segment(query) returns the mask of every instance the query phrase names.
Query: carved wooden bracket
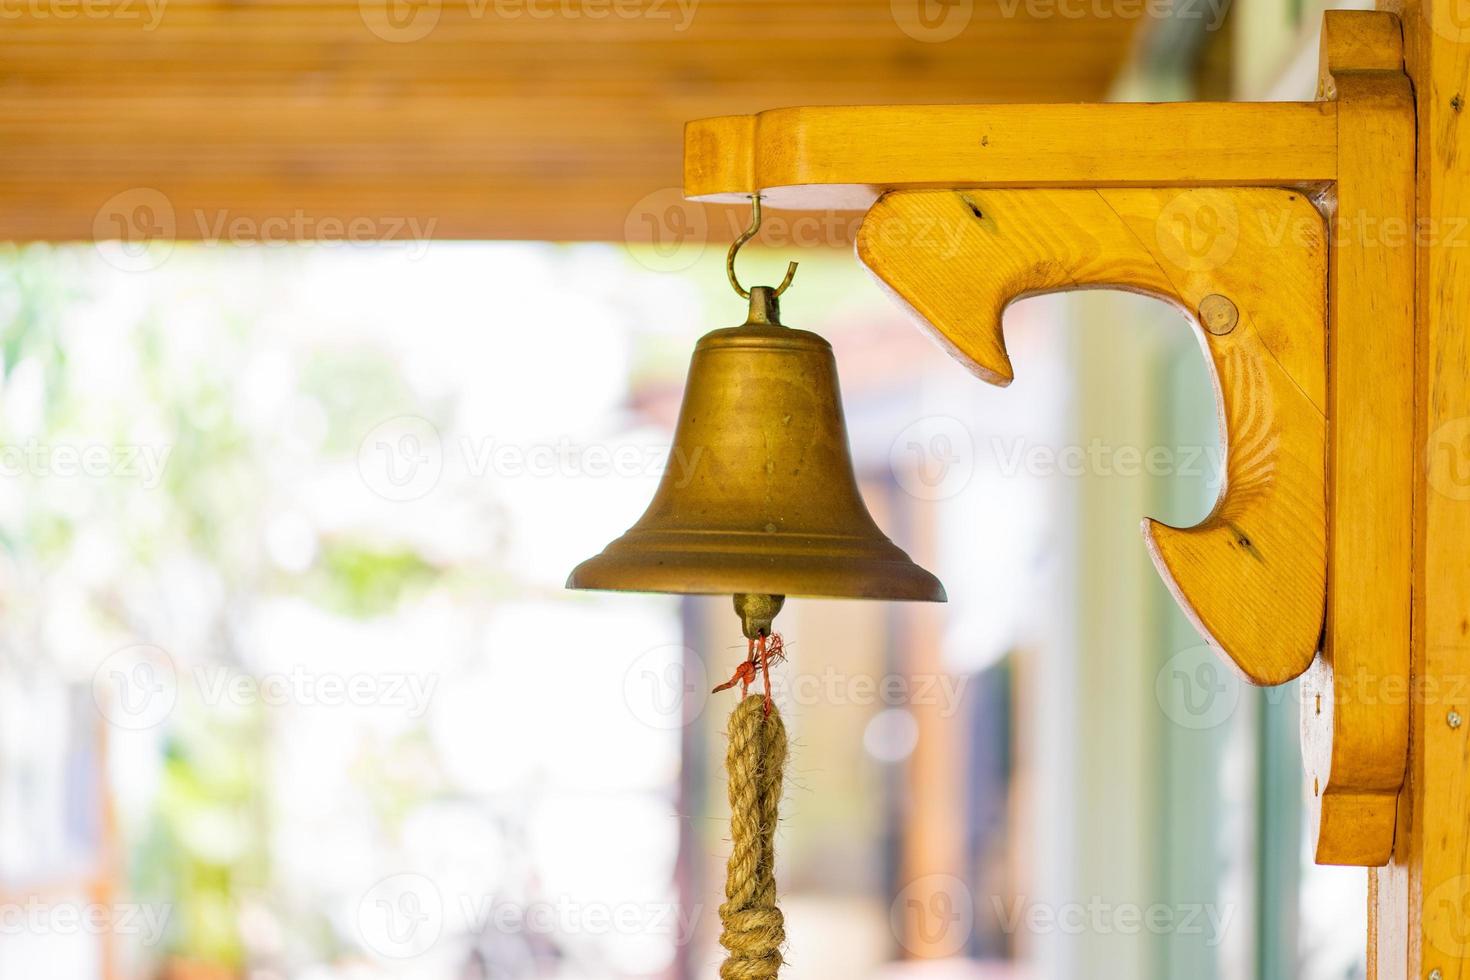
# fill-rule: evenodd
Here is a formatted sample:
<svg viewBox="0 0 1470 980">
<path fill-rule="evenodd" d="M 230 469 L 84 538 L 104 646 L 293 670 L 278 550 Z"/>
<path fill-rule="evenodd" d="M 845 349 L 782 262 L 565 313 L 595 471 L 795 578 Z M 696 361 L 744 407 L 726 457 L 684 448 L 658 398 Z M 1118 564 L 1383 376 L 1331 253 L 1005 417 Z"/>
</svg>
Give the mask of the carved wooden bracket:
<svg viewBox="0 0 1470 980">
<path fill-rule="evenodd" d="M 1093 287 L 1117 287 L 1160 297 L 1189 313 L 1213 370 L 1227 473 L 1216 507 L 1199 526 L 1177 529 L 1146 519 L 1144 537 L 1161 574 L 1202 635 L 1251 683 L 1276 685 L 1303 674 L 1303 746 L 1320 863 L 1380 865 L 1390 857 L 1407 756 L 1413 436 L 1414 117 L 1396 17 L 1381 12 L 1345 11 L 1326 15 L 1321 99 L 1312 103 L 806 108 L 697 121 L 686 129 L 686 195 L 703 200 L 738 200 L 759 188 L 769 206 L 868 210 L 858 237 L 859 258 L 959 360 L 985 381 L 1004 385 L 1013 377 L 1001 326 L 1006 306 L 1030 294 Z"/>
<path fill-rule="evenodd" d="M 964 364 L 985 380 L 1006 385 L 1013 375 L 1002 337 L 1002 312 L 1017 297 L 1088 287 L 1112 287 L 1160 296 L 1196 317 L 1195 328 L 1212 364 L 1226 450 L 1226 482 L 1213 513 L 1198 527 L 1179 529 L 1146 519 L 1143 532 L 1158 569 L 1199 632 L 1254 684 L 1278 684 L 1303 674 L 1313 659 L 1321 632 L 1326 580 L 1325 460 L 1326 228 L 1320 214 L 1302 192 L 1265 188 L 900 191 L 885 196 L 868 212 L 857 241 L 859 257 Z M 1288 248 L 1274 236 L 1294 233 L 1306 241 Z M 963 262 L 945 258 L 957 246 Z"/>
</svg>

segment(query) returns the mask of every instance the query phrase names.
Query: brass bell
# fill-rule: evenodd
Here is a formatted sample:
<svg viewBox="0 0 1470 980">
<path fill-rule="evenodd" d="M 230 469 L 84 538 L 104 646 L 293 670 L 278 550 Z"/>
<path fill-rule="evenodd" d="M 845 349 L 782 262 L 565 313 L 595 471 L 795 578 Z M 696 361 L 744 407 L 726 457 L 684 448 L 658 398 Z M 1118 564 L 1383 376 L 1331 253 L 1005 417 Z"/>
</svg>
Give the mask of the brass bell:
<svg viewBox="0 0 1470 980">
<path fill-rule="evenodd" d="M 713 331 L 700 339 L 693 354 L 671 452 L 671 461 L 648 509 L 634 527 L 571 572 L 568 588 L 691 594 L 734 594 L 747 638 L 770 635 L 772 620 L 786 595 L 904 600 L 946 601 L 942 584 L 887 538 L 872 519 L 860 495 L 850 455 L 831 344 L 812 332 L 785 327 L 779 321 L 778 289 L 759 285 L 745 292 L 734 277 L 731 248 L 731 281 L 750 301 L 748 320 L 741 326 Z"/>
</svg>

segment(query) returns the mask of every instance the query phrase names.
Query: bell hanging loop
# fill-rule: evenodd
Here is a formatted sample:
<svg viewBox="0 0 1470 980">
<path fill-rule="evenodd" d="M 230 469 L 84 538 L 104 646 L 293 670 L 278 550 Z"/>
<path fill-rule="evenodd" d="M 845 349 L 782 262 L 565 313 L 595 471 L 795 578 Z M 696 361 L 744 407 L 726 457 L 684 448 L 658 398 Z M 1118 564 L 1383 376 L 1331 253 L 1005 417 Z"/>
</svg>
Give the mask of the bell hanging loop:
<svg viewBox="0 0 1470 980">
<path fill-rule="evenodd" d="M 757 234 L 762 223 L 761 196 L 758 192 L 752 195 L 753 207 L 751 221 L 748 227 L 732 244 L 727 254 L 727 275 L 730 283 L 737 294 L 742 298 L 749 299 L 752 294 L 742 286 L 735 270 L 735 258 L 741 247 Z M 780 285 L 771 294 L 778 298 L 788 288 L 794 277 L 798 263 L 792 260 L 788 265 L 785 276 Z"/>
</svg>

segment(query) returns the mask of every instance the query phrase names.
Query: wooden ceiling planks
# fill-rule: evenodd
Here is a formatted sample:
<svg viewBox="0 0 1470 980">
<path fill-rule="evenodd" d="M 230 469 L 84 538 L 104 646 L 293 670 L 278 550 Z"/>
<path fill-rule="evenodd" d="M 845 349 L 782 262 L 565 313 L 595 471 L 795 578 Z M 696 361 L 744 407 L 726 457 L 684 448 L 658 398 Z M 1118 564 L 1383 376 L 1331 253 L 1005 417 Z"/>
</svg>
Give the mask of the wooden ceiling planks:
<svg viewBox="0 0 1470 980">
<path fill-rule="evenodd" d="M 172 235 L 184 238 L 273 238 L 285 217 L 321 236 L 390 237 L 389 225 L 439 237 L 662 241 L 689 231 L 724 240 L 739 222 L 680 200 L 682 125 L 688 119 L 796 104 L 1061 101 L 1099 100 L 1127 56 L 1138 19 L 1077 0 L 263 0 L 0 0 L 0 236 L 14 240 Z"/>
</svg>

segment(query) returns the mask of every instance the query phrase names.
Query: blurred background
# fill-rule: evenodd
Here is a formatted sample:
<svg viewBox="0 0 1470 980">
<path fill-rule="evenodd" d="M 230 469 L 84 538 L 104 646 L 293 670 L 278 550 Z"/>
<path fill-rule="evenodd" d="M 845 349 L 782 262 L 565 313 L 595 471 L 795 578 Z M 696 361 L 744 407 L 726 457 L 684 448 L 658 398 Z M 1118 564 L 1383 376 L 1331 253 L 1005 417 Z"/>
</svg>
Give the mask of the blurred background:
<svg viewBox="0 0 1470 980">
<path fill-rule="evenodd" d="M 290 6 L 128 3 L 70 23 L 39 0 L 1 41 L 0 83 L 27 96 L 28 122 L 6 121 L 0 322 L 0 976 L 141 980 L 687 978 L 715 976 L 727 836 L 722 730 L 734 696 L 707 694 L 745 654 L 728 600 L 566 593 L 565 573 L 636 520 L 663 471 L 690 350 L 700 334 L 744 319 L 723 275 L 724 248 L 747 214 L 680 200 L 678 120 L 793 103 L 1313 97 L 1320 2 L 1170 3 L 667 4 L 619 7 Z M 768 213 L 760 244 L 741 255 L 747 283 L 801 261 L 784 319 L 833 340 L 862 491 L 881 527 L 948 586 L 948 606 L 792 600 L 780 620 L 790 658 L 774 679 L 794 744 L 778 845 L 790 978 L 1361 978 L 1367 883 L 1362 870 L 1314 868 L 1305 847 L 1295 688 L 1248 689 L 1202 645 L 1154 574 L 1137 529 L 1142 515 L 1189 525 L 1210 511 L 1223 469 L 1210 378 L 1189 323 L 1162 303 L 1109 291 L 1034 298 L 1013 306 L 1005 324 L 1018 379 L 1004 392 L 980 384 L 913 327 L 859 268 L 849 249 L 860 215 Z M 387 175 L 418 188 L 392 211 L 369 188 Z M 468 191 L 445 174 L 471 163 L 487 170 Z M 460 115 L 425 111 L 456 92 Z M 436 138 L 464 140 L 448 163 Z"/>
</svg>

